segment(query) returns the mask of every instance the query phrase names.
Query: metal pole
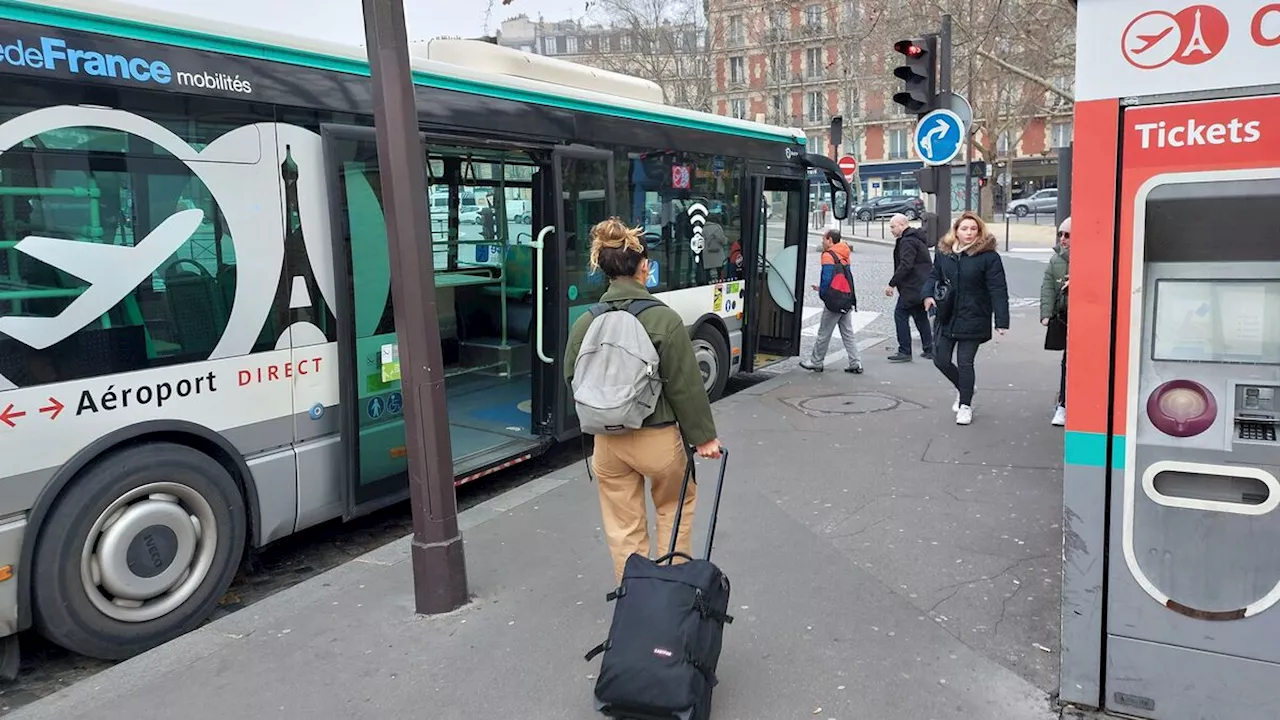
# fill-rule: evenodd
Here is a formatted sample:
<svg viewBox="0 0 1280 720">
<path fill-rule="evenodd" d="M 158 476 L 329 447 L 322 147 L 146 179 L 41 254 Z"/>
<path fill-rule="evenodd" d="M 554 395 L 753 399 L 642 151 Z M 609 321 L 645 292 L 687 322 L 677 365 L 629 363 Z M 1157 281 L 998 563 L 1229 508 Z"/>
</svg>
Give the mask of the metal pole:
<svg viewBox="0 0 1280 720">
<path fill-rule="evenodd" d="M 435 288 L 432 246 L 421 239 L 430 237 L 425 182 L 425 152 L 419 133 L 402 0 L 362 0 L 368 52 L 373 83 L 375 125 L 389 253 L 396 328 L 400 347 L 408 471 L 414 530 L 412 557 L 416 611 L 424 615 L 452 611 L 468 602 L 468 593 L 463 545 L 458 523 Z"/>
<path fill-rule="evenodd" d="M 952 82 L 952 19 L 950 14 L 943 14 L 939 41 L 939 91 L 940 107 L 951 108 Z M 935 211 L 937 215 L 940 233 L 950 232 L 952 199 L 951 168 L 950 164 L 938 166 L 937 207 Z"/>
<path fill-rule="evenodd" d="M 972 122 L 966 133 L 965 191 L 965 210 L 971 210 L 973 182 L 972 175 L 973 145 L 972 138 Z M 972 104 L 973 100 L 974 65 L 973 59 L 975 54 L 972 46 L 968 56 L 967 69 L 967 98 Z M 973 12 L 973 0 L 969 0 L 966 23 L 971 32 L 968 42 L 972 45 L 977 42 L 977 38 L 973 34 L 974 23 Z M 981 199 L 978 203 L 978 213 L 981 217 Z"/>
</svg>

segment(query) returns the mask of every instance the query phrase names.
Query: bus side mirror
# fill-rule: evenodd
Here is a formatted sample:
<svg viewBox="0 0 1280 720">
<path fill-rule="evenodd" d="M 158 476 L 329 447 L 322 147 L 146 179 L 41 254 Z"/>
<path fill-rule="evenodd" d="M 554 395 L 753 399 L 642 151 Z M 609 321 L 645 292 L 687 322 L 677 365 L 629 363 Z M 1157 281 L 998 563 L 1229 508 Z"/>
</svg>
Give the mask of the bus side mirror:
<svg viewBox="0 0 1280 720">
<path fill-rule="evenodd" d="M 834 217 L 839 220 L 843 220 L 848 217 L 849 209 L 849 194 L 843 189 L 839 189 L 832 187 L 832 212 Z"/>
<path fill-rule="evenodd" d="M 853 191 L 836 162 L 825 156 L 810 153 L 802 155 L 799 159 L 800 164 L 806 167 L 815 167 L 821 170 L 829 182 L 832 193 L 832 212 L 835 219 L 844 221 L 848 216 L 850 205 L 850 201 Z"/>
</svg>

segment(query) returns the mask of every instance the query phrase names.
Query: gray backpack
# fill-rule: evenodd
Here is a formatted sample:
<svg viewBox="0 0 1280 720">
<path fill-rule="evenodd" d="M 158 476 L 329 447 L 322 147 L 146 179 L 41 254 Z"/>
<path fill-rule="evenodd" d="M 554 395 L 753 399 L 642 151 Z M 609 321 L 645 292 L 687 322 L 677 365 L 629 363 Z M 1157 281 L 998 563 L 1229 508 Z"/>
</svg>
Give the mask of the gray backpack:
<svg viewBox="0 0 1280 720">
<path fill-rule="evenodd" d="M 577 415 L 583 432 L 592 435 L 617 435 L 637 430 L 653 411 L 661 394 L 663 381 L 659 374 L 659 357 L 656 349 L 638 316 L 647 309 L 664 305 L 656 300 L 633 300 L 622 310 L 606 303 L 598 303 L 590 308 L 592 319 L 574 364 L 572 387 Z"/>
</svg>

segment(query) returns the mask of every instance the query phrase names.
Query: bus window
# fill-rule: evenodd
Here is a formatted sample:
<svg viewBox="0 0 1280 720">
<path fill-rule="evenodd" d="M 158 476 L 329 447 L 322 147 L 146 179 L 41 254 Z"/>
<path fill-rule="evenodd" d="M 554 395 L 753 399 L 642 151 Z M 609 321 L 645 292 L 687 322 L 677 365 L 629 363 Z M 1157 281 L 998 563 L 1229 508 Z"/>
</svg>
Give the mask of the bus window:
<svg viewBox="0 0 1280 720">
<path fill-rule="evenodd" d="M 0 375 L 19 385 L 56 382 L 207 358 L 219 341 L 230 317 L 236 277 L 236 253 L 221 212 L 211 193 L 188 166 L 142 138 L 106 128 L 72 127 L 38 135 L 0 155 L 0 186 L 6 190 L 0 204 Z M 199 210 L 198 222 L 189 237 L 175 243 L 176 249 L 139 277 L 139 283 L 95 319 L 80 327 L 64 327 L 55 319 L 94 284 L 57 264 L 59 253 L 68 254 L 67 268 L 73 267 L 76 243 L 135 247 L 176 213 Z M 40 260 L 23 250 L 23 241 L 33 235 L 45 238 Z M 263 349 L 272 346 L 275 335 L 258 340 Z"/>
<path fill-rule="evenodd" d="M 618 174 L 620 204 L 629 210 L 631 224 L 645 228 L 650 257 L 660 270 L 649 289 L 653 292 L 684 289 L 740 278 L 742 237 L 741 196 L 744 163 L 738 158 L 690 153 L 628 153 L 624 151 L 618 154 L 618 165 L 629 169 Z M 691 245 L 697 227 L 702 252 L 695 253 Z"/>
</svg>

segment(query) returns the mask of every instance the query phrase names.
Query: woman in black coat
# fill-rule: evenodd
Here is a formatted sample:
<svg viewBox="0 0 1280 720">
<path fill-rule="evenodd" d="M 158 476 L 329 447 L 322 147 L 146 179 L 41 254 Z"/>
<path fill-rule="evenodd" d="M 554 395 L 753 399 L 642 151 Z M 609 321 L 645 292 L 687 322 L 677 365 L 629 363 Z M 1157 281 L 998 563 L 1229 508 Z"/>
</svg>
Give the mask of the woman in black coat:
<svg viewBox="0 0 1280 720">
<path fill-rule="evenodd" d="M 958 425 L 969 425 L 972 419 L 972 401 L 975 384 L 975 361 L 979 346 L 992 338 L 992 327 L 1002 336 L 1009 327 L 1010 320 L 1007 285 L 1002 261 L 996 250 L 996 237 L 988 234 L 983 220 L 972 212 L 965 212 L 954 222 L 950 233 L 939 242 L 932 272 L 922 292 L 926 309 L 937 308 L 934 356 L 934 364 L 957 389 L 958 397 L 953 407 Z M 953 351 L 957 361 L 952 361 Z"/>
</svg>

